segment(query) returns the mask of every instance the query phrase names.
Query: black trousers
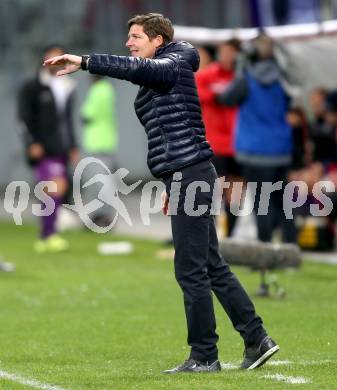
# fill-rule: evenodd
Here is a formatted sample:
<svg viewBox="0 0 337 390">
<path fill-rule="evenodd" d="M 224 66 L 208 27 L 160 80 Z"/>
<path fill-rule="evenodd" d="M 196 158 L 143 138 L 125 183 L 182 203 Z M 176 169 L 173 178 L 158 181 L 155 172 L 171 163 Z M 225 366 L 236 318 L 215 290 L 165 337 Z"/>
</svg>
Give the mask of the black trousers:
<svg viewBox="0 0 337 390">
<path fill-rule="evenodd" d="M 216 325 L 212 297 L 212 290 L 229 317 L 234 327 L 240 334 L 244 340 L 246 345 L 258 344 L 266 335 L 261 318 L 256 315 L 255 309 L 250 299 L 236 277 L 231 271 L 229 266 L 219 254 L 217 237 L 214 218 L 210 213 L 214 184 L 217 177 L 214 167 L 208 160 L 185 168 L 181 170 L 182 180 L 175 180 L 176 175 L 164 178 L 166 189 L 173 209 L 177 204 L 177 215 L 171 215 L 172 232 L 175 251 L 175 276 L 183 292 L 188 332 L 188 343 L 191 347 L 190 357 L 202 361 L 212 361 L 218 358 Z M 199 189 L 191 203 L 191 186 L 188 190 L 190 184 L 196 181 L 204 182 L 209 187 L 208 191 L 203 192 Z M 188 206 L 197 210 L 200 205 L 207 205 L 207 211 L 201 215 L 189 215 Z M 179 193 L 177 183 L 182 185 Z M 174 209 L 170 212 L 174 214 Z"/>
</svg>

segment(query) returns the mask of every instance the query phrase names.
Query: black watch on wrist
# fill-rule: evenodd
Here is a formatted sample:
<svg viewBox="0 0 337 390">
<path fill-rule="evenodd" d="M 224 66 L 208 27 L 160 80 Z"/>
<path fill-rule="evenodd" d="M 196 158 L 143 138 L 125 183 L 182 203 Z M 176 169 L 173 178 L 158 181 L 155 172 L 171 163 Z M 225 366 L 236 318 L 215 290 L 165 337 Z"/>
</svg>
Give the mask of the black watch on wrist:
<svg viewBox="0 0 337 390">
<path fill-rule="evenodd" d="M 81 69 L 85 71 L 89 70 L 88 69 L 88 65 L 90 57 L 89 55 L 82 55 L 81 65 Z"/>
</svg>

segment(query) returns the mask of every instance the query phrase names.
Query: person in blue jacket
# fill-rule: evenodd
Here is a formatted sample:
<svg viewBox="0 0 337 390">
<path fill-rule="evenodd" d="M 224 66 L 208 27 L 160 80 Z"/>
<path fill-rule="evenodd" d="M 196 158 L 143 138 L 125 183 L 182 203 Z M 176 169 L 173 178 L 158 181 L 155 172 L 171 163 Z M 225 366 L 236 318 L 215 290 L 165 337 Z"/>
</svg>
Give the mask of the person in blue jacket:
<svg viewBox="0 0 337 390">
<path fill-rule="evenodd" d="M 237 160 L 242 164 L 243 175 L 247 182 L 257 183 L 256 193 L 253 193 L 253 208 L 256 216 L 258 239 L 265 242 L 271 241 L 274 228 L 279 225 L 282 230 L 282 237 L 284 242 L 292 243 L 296 242 L 296 233 L 293 219 L 286 219 L 284 208 L 283 189 L 287 182 L 287 173 L 291 164 L 293 145 L 291 128 L 287 121 L 290 99 L 287 92 L 288 80 L 276 58 L 274 44 L 271 38 L 264 34 L 260 34 L 254 41 L 249 51 L 245 53 L 237 65 L 237 74 L 235 79 L 228 87 L 225 92 L 217 96 L 217 101 L 228 106 L 240 105 L 236 130 L 235 148 Z M 263 192 L 263 183 L 274 183 L 282 181 L 281 186 L 270 194 L 269 208 L 267 213 L 260 208 L 260 203 L 267 202 L 269 194 Z"/>
<path fill-rule="evenodd" d="M 247 369 L 259 368 L 280 348 L 267 334 L 262 322 L 246 292 L 219 253 L 214 217 L 211 213 L 212 193 L 217 176 L 214 167 L 209 160 L 213 154 L 205 137 L 205 132 L 193 73 L 199 68 L 199 58 L 197 50 L 187 42 L 173 42 L 173 28 L 171 22 L 160 14 L 137 15 L 128 22 L 129 35 L 126 45 L 132 56 L 103 55 L 77 56 L 68 54 L 56 57 L 45 62 L 45 66 L 60 66 L 59 75 L 75 72 L 81 68 L 95 74 L 99 74 L 129 81 L 140 86 L 134 105 L 138 117 L 145 129 L 148 140 L 148 165 L 153 175 L 164 180 L 167 192 L 164 199 L 163 210 L 167 214 L 168 203 L 172 206 L 176 199 L 176 213 L 170 213 L 175 251 L 175 276 L 183 291 L 188 331 L 188 343 L 191 347 L 190 355 L 185 362 L 172 369 L 163 372 L 170 374 L 185 372 L 213 372 L 221 370 L 216 343 L 218 339 L 212 297 L 212 290 L 218 298 L 237 331 L 241 334 L 245 344 L 245 355 L 241 367 Z M 200 206 L 207 207 L 202 216 L 188 211 L 191 206 L 187 201 L 189 185 L 198 181 L 209 187 L 204 191 L 197 191 L 192 205 L 193 211 Z M 181 187 L 180 194 L 174 184 L 177 179 Z"/>
</svg>

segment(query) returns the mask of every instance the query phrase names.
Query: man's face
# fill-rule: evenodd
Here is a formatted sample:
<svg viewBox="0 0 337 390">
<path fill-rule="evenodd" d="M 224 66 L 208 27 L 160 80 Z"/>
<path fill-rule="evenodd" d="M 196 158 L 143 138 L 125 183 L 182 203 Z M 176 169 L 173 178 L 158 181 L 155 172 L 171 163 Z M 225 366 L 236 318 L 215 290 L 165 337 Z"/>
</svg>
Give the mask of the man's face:
<svg viewBox="0 0 337 390">
<path fill-rule="evenodd" d="M 271 58 L 273 55 L 273 42 L 271 38 L 267 36 L 261 36 L 257 38 L 255 42 L 256 48 L 258 52 L 259 58 L 263 60 Z"/>
<path fill-rule="evenodd" d="M 238 52 L 235 48 L 230 45 L 226 44 L 223 44 L 218 47 L 218 60 L 222 67 L 226 70 L 233 70 L 235 65 L 236 57 L 237 59 Z"/>
<path fill-rule="evenodd" d="M 149 58 L 153 58 L 155 54 L 156 49 L 163 43 L 163 39 L 161 35 L 159 35 L 151 40 L 145 33 L 143 30 L 143 26 L 135 24 L 133 24 L 129 30 L 128 39 L 126 45 L 130 51 L 132 57 L 136 57 Z"/>
<path fill-rule="evenodd" d="M 309 96 L 309 102 L 311 110 L 313 113 L 313 114 L 318 116 L 324 113 L 325 111 L 325 98 L 326 98 L 325 94 L 324 94 L 319 91 L 313 91 Z"/>
</svg>

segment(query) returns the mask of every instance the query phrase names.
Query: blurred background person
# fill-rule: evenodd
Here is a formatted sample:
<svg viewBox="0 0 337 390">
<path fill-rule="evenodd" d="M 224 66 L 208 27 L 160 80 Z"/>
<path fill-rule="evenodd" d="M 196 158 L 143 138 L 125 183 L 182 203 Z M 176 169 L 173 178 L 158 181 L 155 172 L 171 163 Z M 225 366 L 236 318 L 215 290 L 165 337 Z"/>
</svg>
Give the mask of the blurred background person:
<svg viewBox="0 0 337 390">
<path fill-rule="evenodd" d="M 19 92 L 18 105 L 18 116 L 22 126 L 25 143 L 26 153 L 29 162 L 32 167 L 36 181 L 55 181 L 57 191 L 48 193 L 48 188 L 43 189 L 53 199 L 55 206 L 54 210 L 50 215 L 40 217 L 40 239 L 36 241 L 34 247 L 37 252 L 57 252 L 66 250 L 69 246 L 68 242 L 56 233 L 56 220 L 59 207 L 63 202 L 68 186 L 67 166 L 70 161 L 74 163 L 78 160 L 78 152 L 76 146 L 72 118 L 72 110 L 75 82 L 69 77 L 61 78 L 56 76 L 57 67 L 41 68 L 35 77 L 24 82 Z M 66 53 L 62 45 L 50 45 L 43 52 L 44 59 Z"/>
<path fill-rule="evenodd" d="M 309 112 L 310 134 L 310 138 L 315 139 L 320 133 L 326 133 L 326 131 L 321 129 L 321 127 L 325 127 L 326 102 L 326 98 L 329 92 L 324 88 L 319 87 L 310 91 L 309 96 Z"/>
<path fill-rule="evenodd" d="M 201 104 L 202 116 L 205 125 L 206 133 L 206 137 L 212 148 L 214 155 L 212 161 L 216 169 L 218 176 L 225 176 L 227 182 L 232 183 L 236 181 L 242 180 L 239 164 L 234 160 L 234 147 L 233 143 L 235 126 L 237 117 L 237 108 L 225 106 L 217 101 L 217 94 L 223 93 L 235 76 L 235 65 L 237 56 L 241 49 L 240 41 L 236 39 L 232 39 L 222 43 L 218 47 L 217 60 L 196 73 L 196 80 L 199 98 Z M 223 196 L 226 215 L 224 234 L 230 236 L 235 225 L 236 216 L 230 212 L 230 202 L 239 202 L 240 199 L 235 199 L 230 188 L 224 190 Z M 223 219 L 220 215 L 220 226 Z"/>
<path fill-rule="evenodd" d="M 334 91 L 327 95 L 326 102 L 326 117 L 327 125 L 329 126 L 334 137 L 333 144 L 335 147 L 335 153 L 331 155 L 331 159 L 325 167 L 326 176 L 322 179 L 331 181 L 335 186 L 335 190 L 337 187 L 337 91 Z M 337 192 L 328 194 L 332 201 L 334 207 L 332 211 L 328 217 L 328 225 L 333 234 L 334 239 L 336 235 L 337 208 Z M 332 249 L 334 242 L 333 242 L 330 249 Z"/>
<path fill-rule="evenodd" d="M 275 190 L 270 195 L 269 207 L 266 215 L 259 213 L 259 203 L 263 200 L 261 191 L 263 182 L 274 183 L 282 180 L 283 186 L 287 183 L 287 174 L 291 163 L 293 143 L 291 129 L 286 119 L 290 100 L 285 88 L 286 83 L 283 79 L 284 75 L 274 54 L 274 41 L 265 34 L 260 34 L 252 43 L 250 50 L 243 54 L 237 66 L 237 77 L 228 87 L 224 93 L 218 95 L 218 102 L 231 106 L 240 105 L 235 141 L 236 157 L 242 165 L 243 176 L 247 182 L 257 182 L 257 189 L 253 201 L 253 209 L 256 216 L 258 240 L 267 242 L 271 241 L 276 222 L 282 228 L 282 241 L 292 243 L 296 241 L 296 233 L 294 220 L 285 218 L 283 203 L 283 189 Z"/>
<path fill-rule="evenodd" d="M 314 147 L 314 161 L 320 162 L 324 167 L 324 171 L 328 172 L 335 169 L 337 153 L 336 154 L 337 146 L 336 137 L 337 117 L 336 119 L 337 111 L 337 92 L 335 91 L 328 93 L 318 89 L 311 94 L 311 106 L 315 116 L 311 128 L 311 137 Z M 320 113 L 318 110 L 318 103 L 322 100 L 323 107 Z"/>
<path fill-rule="evenodd" d="M 304 124 L 304 117 L 300 118 L 292 109 L 288 115 L 288 119 L 293 128 L 297 126 L 308 127 L 308 139 L 310 144 L 308 157 L 302 169 L 292 173 L 291 180 L 303 180 L 308 186 L 310 194 L 314 184 L 319 181 L 324 179 L 327 174 L 330 174 L 336 170 L 337 156 L 337 151 L 336 130 L 337 124 L 336 119 L 337 101 L 335 92 L 330 93 L 326 90 L 322 88 L 317 88 L 309 93 L 309 121 L 308 125 Z M 298 154 L 302 153 L 299 150 Z M 295 145 L 295 151 L 297 146 Z"/>
<path fill-rule="evenodd" d="M 304 170 L 306 170 L 308 165 L 311 161 L 312 157 L 312 150 L 309 135 L 309 127 L 307 119 L 304 111 L 300 106 L 295 106 L 290 109 L 287 114 L 287 120 L 291 128 L 292 132 L 293 148 L 292 152 L 292 156 L 290 168 L 288 175 L 289 181 L 296 180 L 302 180 L 301 176 Z"/>
<path fill-rule="evenodd" d="M 328 123 L 327 119 L 328 115 L 327 110 L 327 103 L 328 91 L 323 88 L 317 88 L 309 93 L 309 105 L 311 117 L 310 128 L 310 135 L 313 151 L 312 162 L 304 179 L 311 190 L 314 183 L 322 178 L 331 161 L 335 160 L 336 154 L 336 141 L 335 128 Z"/>
<path fill-rule="evenodd" d="M 203 45 L 197 47 L 200 59 L 199 71 L 203 69 L 211 63 L 216 59 L 216 50 L 214 46 L 208 45 Z"/>
<path fill-rule="evenodd" d="M 90 156 L 99 159 L 112 173 L 117 167 L 117 159 L 116 155 L 118 147 L 118 137 L 117 120 L 115 106 L 115 91 L 110 81 L 101 76 L 93 75 L 91 78 L 92 82 L 81 108 L 81 117 L 83 124 L 83 146 L 86 156 Z M 112 207 L 104 203 L 91 217 L 93 222 L 100 226 L 108 226 L 112 221 Z M 100 165 L 93 163 L 87 166 L 85 170 L 85 182 L 99 173 L 106 174 Z M 97 185 L 92 184 L 86 188 L 85 195 L 87 202 L 97 198 L 97 194 L 100 189 L 97 189 Z M 113 182 L 112 175 L 110 181 L 105 184 L 102 190 L 107 191 L 107 197 L 112 196 L 116 188 L 116 183 Z"/>
<path fill-rule="evenodd" d="M 292 134 L 293 146 L 292 157 L 290 167 L 288 174 L 288 182 L 295 181 L 306 182 L 306 178 L 312 159 L 312 150 L 309 135 L 309 129 L 307 119 L 304 111 L 301 107 L 297 106 L 291 108 L 287 114 L 287 120 L 291 128 Z M 301 186 L 300 186 L 295 189 L 295 193 L 292 198 L 302 202 L 302 206 L 293 210 L 296 228 L 297 241 L 302 247 L 305 242 L 303 239 L 303 233 L 305 229 L 305 223 L 302 217 L 309 215 L 308 202 L 308 192 L 303 190 Z"/>
<path fill-rule="evenodd" d="M 303 192 L 299 188 L 297 196 L 304 197 L 302 206 L 296 209 L 296 218 L 298 230 L 298 242 L 301 247 L 305 249 L 318 250 L 330 250 L 334 247 L 335 231 L 336 209 L 337 201 L 336 192 L 328 192 L 323 195 L 330 197 L 334 206 L 332 212 L 327 216 L 313 216 L 310 210 L 311 205 L 316 204 L 319 208 L 323 207 L 324 199 L 317 194 L 312 193 L 314 185 L 320 181 L 331 181 L 336 187 L 337 181 L 337 145 L 336 141 L 337 117 L 337 95 L 334 91 L 330 93 L 324 89 L 320 88 L 316 88 L 309 94 L 309 115 L 311 118 L 310 131 L 308 132 L 310 142 L 309 153 L 305 153 L 305 148 L 300 146 L 301 142 L 300 138 L 295 141 L 294 150 L 298 150 L 297 156 L 298 163 L 292 169 L 289 175 L 290 180 L 296 180 L 303 181 L 307 186 L 307 191 Z M 292 127 L 293 131 L 297 128 L 306 127 L 304 117 L 298 113 L 303 111 L 299 110 L 297 111 L 291 110 L 288 115 L 288 120 Z M 303 159 L 307 161 L 303 165 Z M 309 158 L 305 158 L 306 154 Z"/>
<path fill-rule="evenodd" d="M 329 130 L 328 132 L 331 143 L 329 150 L 329 155 L 328 152 L 322 162 L 324 167 L 325 179 L 330 180 L 337 186 L 337 91 L 333 91 L 327 95 L 325 104 L 326 108 L 326 115 L 325 115 L 327 127 Z"/>
</svg>

